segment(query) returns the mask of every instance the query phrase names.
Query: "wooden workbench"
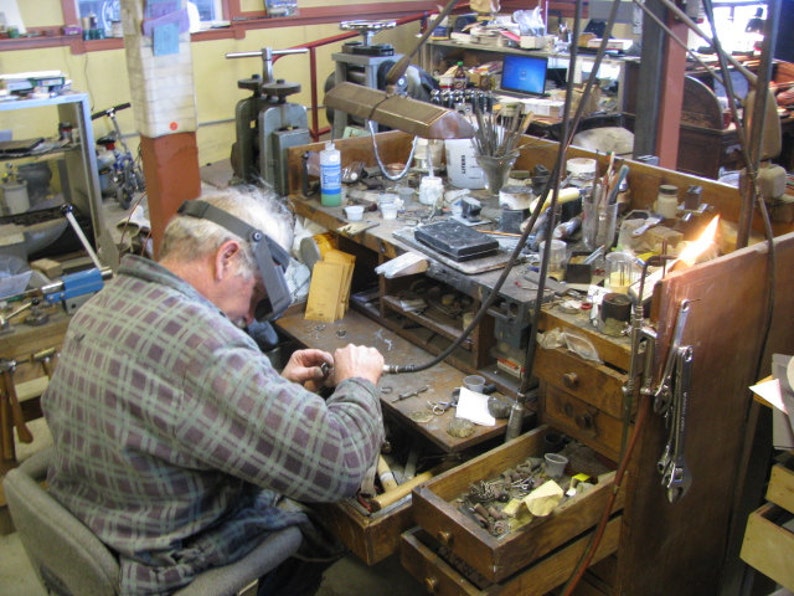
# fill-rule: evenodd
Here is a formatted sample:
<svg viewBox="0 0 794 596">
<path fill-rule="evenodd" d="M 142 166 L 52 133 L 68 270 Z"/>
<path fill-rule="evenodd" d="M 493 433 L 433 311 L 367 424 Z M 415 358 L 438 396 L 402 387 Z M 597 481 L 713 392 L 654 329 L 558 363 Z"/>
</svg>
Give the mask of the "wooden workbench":
<svg viewBox="0 0 794 596">
<path fill-rule="evenodd" d="M 768 259 L 768 244 L 764 242 L 736 251 L 729 232 L 739 218 L 741 199 L 738 189 L 713 181 L 630 161 L 631 208 L 648 209 L 653 202 L 660 184 L 676 184 L 680 189 L 695 185 L 702 187 L 702 200 L 720 214 L 723 221 L 723 256 L 686 270 L 675 270 L 656 287 L 652 317 L 658 334 L 654 372 L 658 374 L 666 354 L 680 301 L 687 297 L 694 305 L 682 340 L 693 347 L 695 358 L 687 425 L 686 457 L 695 481 L 678 503 L 669 503 L 656 465 L 667 435 L 663 418 L 652 414 L 641 429 L 622 489 L 626 496 L 620 524 L 620 539 L 614 567 L 613 593 L 638 594 L 658 593 L 661 585 L 666 593 L 689 594 L 715 593 L 734 579 L 739 562 L 736 532 L 744 528 L 747 512 L 742 509 L 742 493 L 746 494 L 748 445 L 754 441 L 755 427 L 746 415 L 751 399 L 748 388 L 759 376 L 759 362 L 763 373 L 772 352 L 794 353 L 794 334 L 790 314 L 794 309 L 794 273 L 789 265 L 794 256 L 794 236 L 791 224 L 773 224 L 775 261 Z M 624 340 L 603 341 L 605 363 L 592 378 L 586 365 L 563 353 L 548 352 L 540 399 L 545 405 L 544 387 L 551 388 L 558 408 L 551 412 L 551 421 L 571 420 L 565 430 L 615 459 L 621 456 L 620 442 L 615 442 L 613 425 L 622 421 L 628 411 L 631 425 L 642 399 L 626 407 L 622 402 L 620 379 L 628 367 L 630 351 Z M 303 152 L 322 149 L 322 143 L 289 150 L 291 196 L 300 213 L 331 229 L 337 220 L 301 197 Z M 558 144 L 526 136 L 524 149 L 515 167 L 530 170 L 539 163 L 552 170 Z M 380 225 L 349 241 L 378 256 L 367 263 L 380 263 L 401 248 L 379 236 L 387 228 L 381 220 Z M 410 150 L 410 136 L 395 132 L 381 134 L 379 144 L 383 163 L 404 162 Z M 339 141 L 343 165 L 355 159 L 374 165 L 369 138 Z M 570 147 L 568 157 L 596 157 L 603 170 L 608 157 Z M 555 315 L 544 323 L 576 326 L 576 322 Z M 590 379 L 603 379 L 605 393 L 587 388 Z M 757 211 L 752 221 L 755 233 L 762 230 L 762 219 Z M 575 363 L 580 381 L 565 365 Z M 610 427 L 602 430 L 599 424 L 608 421 Z M 540 408 L 540 423 L 547 414 Z"/>
</svg>

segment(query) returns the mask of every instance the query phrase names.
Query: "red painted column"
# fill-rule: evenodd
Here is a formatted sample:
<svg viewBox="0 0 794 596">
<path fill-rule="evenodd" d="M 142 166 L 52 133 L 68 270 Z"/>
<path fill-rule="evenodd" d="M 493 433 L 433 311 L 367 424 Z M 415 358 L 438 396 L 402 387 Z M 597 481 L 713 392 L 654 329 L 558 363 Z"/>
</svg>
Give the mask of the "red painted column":
<svg viewBox="0 0 794 596">
<path fill-rule="evenodd" d="M 154 254 L 158 254 L 165 226 L 183 200 L 196 198 L 200 195 L 201 187 L 196 139 L 197 121 L 190 38 L 186 25 L 185 0 L 181 0 L 173 6 L 175 10 L 162 18 L 155 18 L 158 12 L 147 13 L 145 0 L 121 0 L 127 66 L 136 127 L 140 135 L 144 174 L 146 181 L 148 206 L 154 244 Z"/>
<path fill-rule="evenodd" d="M 686 67 L 686 50 L 679 45 L 667 39 L 665 46 L 665 59 L 663 69 L 663 80 L 660 86 L 661 92 L 657 138 L 656 153 L 659 157 L 661 167 L 677 170 L 677 161 L 680 131 L 681 113 L 683 104 L 684 78 Z M 679 39 L 687 39 L 688 29 L 686 25 L 669 15 L 667 25 Z"/>
<path fill-rule="evenodd" d="M 144 171 L 147 187 L 147 196 L 155 255 L 158 255 L 164 229 L 168 221 L 184 200 L 196 198 L 201 194 L 201 185 L 198 161 L 198 149 L 194 132 L 184 132 L 153 138 L 141 135 L 141 147 Z"/>
</svg>

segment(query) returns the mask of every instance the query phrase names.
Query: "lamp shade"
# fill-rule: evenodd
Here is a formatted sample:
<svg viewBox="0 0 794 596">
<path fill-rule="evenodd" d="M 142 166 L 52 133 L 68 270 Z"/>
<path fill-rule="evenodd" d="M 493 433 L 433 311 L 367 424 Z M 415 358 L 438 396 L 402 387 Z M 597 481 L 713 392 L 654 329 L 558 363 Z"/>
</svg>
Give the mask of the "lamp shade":
<svg viewBox="0 0 794 596">
<path fill-rule="evenodd" d="M 429 103 L 348 82 L 343 82 L 334 86 L 325 96 L 325 106 L 335 110 L 340 110 L 358 118 L 372 120 L 387 127 L 428 139 L 448 139 L 471 138 L 474 134 L 474 129 L 470 122 L 460 113 Z"/>
</svg>

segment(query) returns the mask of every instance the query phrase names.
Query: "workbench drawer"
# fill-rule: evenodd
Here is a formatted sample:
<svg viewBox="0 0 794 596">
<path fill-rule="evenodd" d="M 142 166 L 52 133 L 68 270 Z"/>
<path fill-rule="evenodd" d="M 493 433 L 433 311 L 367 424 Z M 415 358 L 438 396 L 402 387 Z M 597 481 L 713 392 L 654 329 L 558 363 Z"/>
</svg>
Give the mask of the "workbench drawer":
<svg viewBox="0 0 794 596">
<path fill-rule="evenodd" d="M 614 461 L 618 461 L 624 434 L 624 425 L 622 420 L 607 414 L 595 407 L 589 402 L 583 401 L 571 394 L 544 381 L 541 385 L 541 411 L 540 418 L 544 424 L 548 424 L 562 431 Z"/>
<path fill-rule="evenodd" d="M 402 566 L 426 588 L 427 592 L 440 596 L 469 596 L 497 593 L 501 596 L 525 596 L 546 594 L 568 581 L 592 539 L 592 531 L 581 535 L 545 556 L 535 561 L 532 565 L 499 583 L 489 582 L 448 553 L 449 549 L 442 547 L 423 530 L 418 527 L 403 533 L 400 554 Z M 618 515 L 608 522 L 597 549 L 590 564 L 598 563 L 618 549 L 622 516 Z"/>
<path fill-rule="evenodd" d="M 748 519 L 740 555 L 741 559 L 754 568 L 790 591 L 794 591 L 794 566 L 791 558 L 794 551 L 794 515 L 772 503 L 767 503 L 751 514 Z"/>
<path fill-rule="evenodd" d="M 489 484 L 533 458 L 543 458 L 546 434 L 551 431 L 548 426 L 541 426 L 433 478 L 413 491 L 412 507 L 416 523 L 453 556 L 457 558 L 489 582 L 501 582 L 550 554 L 596 525 L 608 504 L 613 491 L 614 467 L 583 446 L 571 452 L 570 471 L 586 473 L 596 483 L 586 491 L 565 499 L 544 517 L 533 517 L 527 523 L 513 527 L 501 535 L 495 536 L 459 508 L 461 497 L 475 485 Z M 611 514 L 622 510 L 622 490 L 612 502 Z"/>
<path fill-rule="evenodd" d="M 551 385 L 563 388 L 572 395 L 614 418 L 621 418 L 623 414 L 623 386 L 626 380 L 626 375 L 608 366 L 588 361 L 564 349 L 547 349 L 539 347 L 536 353 L 534 371 L 537 377 Z"/>
<path fill-rule="evenodd" d="M 769 483 L 767 489 L 766 500 L 771 502 L 785 509 L 790 513 L 794 513 L 794 451 L 788 453 L 787 459 L 783 462 L 772 466 Z"/>
<path fill-rule="evenodd" d="M 411 497 L 409 496 L 394 505 L 383 510 L 368 515 L 350 500 L 346 500 L 332 504 L 319 504 L 315 506 L 324 524 L 334 536 L 338 538 L 352 553 L 367 565 L 374 565 L 397 552 L 400 544 L 400 534 L 414 526 L 411 508 Z"/>
</svg>

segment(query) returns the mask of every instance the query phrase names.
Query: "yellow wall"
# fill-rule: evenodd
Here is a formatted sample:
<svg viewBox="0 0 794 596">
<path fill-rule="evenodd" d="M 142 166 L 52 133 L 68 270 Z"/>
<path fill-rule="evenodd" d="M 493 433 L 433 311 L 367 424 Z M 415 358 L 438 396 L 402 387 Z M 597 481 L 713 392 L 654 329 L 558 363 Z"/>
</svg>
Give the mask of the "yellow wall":
<svg viewBox="0 0 794 596">
<path fill-rule="evenodd" d="M 26 27 L 42 27 L 47 26 L 60 25 L 64 23 L 61 0 L 17 0 L 17 5 L 19 9 L 21 18 Z"/>
<path fill-rule="evenodd" d="M 233 120 L 236 103 L 251 93 L 237 88 L 237 81 L 262 72 L 262 64 L 259 58 L 225 59 L 227 52 L 258 51 L 265 47 L 281 49 L 340 34 L 339 24 L 334 24 L 249 30 L 243 40 L 229 39 L 192 42 L 193 68 L 199 127 L 197 134 L 200 165 L 228 159 L 235 134 Z M 89 93 L 93 112 L 131 100 L 124 50 L 94 51 L 79 55 L 72 54 L 69 47 L 0 52 L 0 73 L 48 70 L 63 70 L 72 81 L 72 89 Z M 289 101 L 310 106 L 309 54 L 282 57 L 274 64 L 274 77 L 301 84 L 301 93 L 289 97 Z M 21 112 L 0 112 L 0 129 L 13 129 L 15 138 L 50 137 L 57 133 L 57 121 L 50 118 L 20 119 Z M 373 39 L 377 43 L 392 43 L 398 52 L 408 51 L 420 26 L 417 22 L 395 29 L 381 32 Z M 333 69 L 331 54 L 341 49 L 341 43 L 317 49 L 318 79 L 318 98 L 322 103 L 324 82 Z M 57 17 L 46 17 L 47 23 L 41 22 L 43 11 L 35 10 L 36 18 L 23 15 L 27 26 L 42 26 L 60 20 L 60 0 L 36 0 L 32 2 L 20 2 L 20 7 L 45 4 L 58 12 Z M 119 113 L 118 119 L 124 134 L 135 133 L 131 109 Z M 99 137 L 111 131 L 105 118 L 94 122 L 94 137 Z M 326 124 L 324 110 L 320 110 L 321 126 Z M 133 138 L 129 143 L 134 151 L 138 144 Z"/>
</svg>

